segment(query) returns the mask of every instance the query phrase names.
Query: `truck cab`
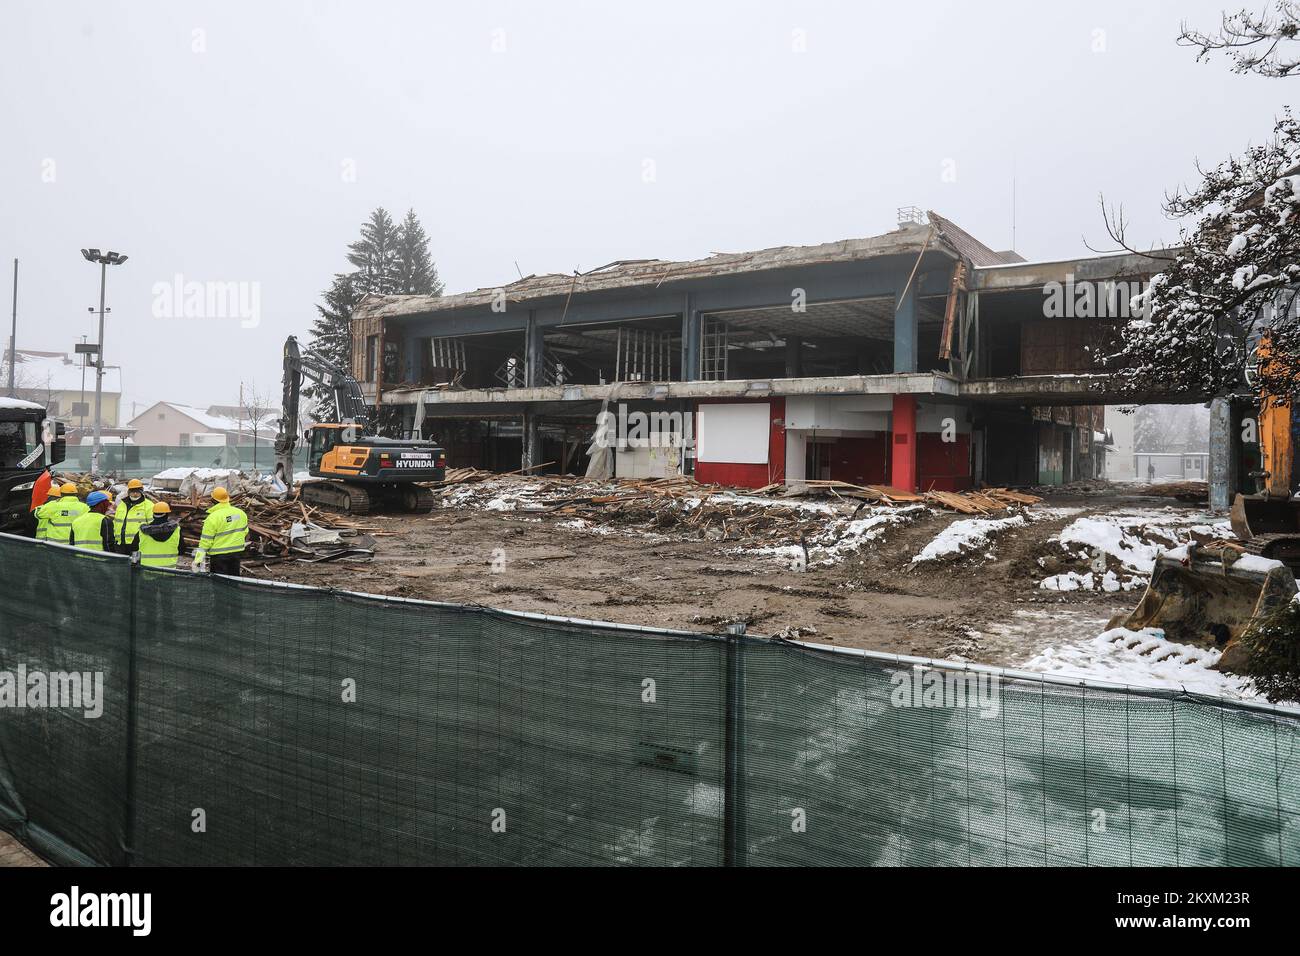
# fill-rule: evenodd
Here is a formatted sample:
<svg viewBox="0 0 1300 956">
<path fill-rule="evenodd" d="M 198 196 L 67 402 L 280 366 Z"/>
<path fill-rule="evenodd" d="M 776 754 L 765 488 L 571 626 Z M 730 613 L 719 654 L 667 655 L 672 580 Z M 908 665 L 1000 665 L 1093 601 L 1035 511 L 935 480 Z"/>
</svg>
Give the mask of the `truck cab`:
<svg viewBox="0 0 1300 956">
<path fill-rule="evenodd" d="M 45 468 L 63 461 L 67 452 L 63 424 L 49 421 L 44 407 L 36 403 L 14 398 L 0 397 L 0 531 L 15 531 L 24 527 L 30 507 L 30 493 L 36 480 Z M 47 460 L 47 438 L 49 442 Z"/>
</svg>

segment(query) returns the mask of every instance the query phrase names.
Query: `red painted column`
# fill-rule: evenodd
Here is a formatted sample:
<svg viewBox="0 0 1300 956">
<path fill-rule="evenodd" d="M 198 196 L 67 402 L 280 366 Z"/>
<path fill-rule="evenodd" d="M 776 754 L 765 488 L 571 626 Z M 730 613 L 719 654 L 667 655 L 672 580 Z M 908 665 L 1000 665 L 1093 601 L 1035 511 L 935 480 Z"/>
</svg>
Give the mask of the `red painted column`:
<svg viewBox="0 0 1300 956">
<path fill-rule="evenodd" d="M 901 490 L 914 491 L 918 490 L 916 432 L 916 419 L 917 405 L 915 396 L 909 394 L 893 395 L 892 422 L 892 464 L 891 485 Z"/>
</svg>

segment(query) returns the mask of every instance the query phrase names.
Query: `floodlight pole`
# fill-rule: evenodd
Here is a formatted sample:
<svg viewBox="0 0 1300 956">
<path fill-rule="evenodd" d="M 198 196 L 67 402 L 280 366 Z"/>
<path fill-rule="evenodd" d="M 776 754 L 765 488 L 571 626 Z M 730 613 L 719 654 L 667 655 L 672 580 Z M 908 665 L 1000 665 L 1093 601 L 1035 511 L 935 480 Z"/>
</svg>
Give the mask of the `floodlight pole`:
<svg viewBox="0 0 1300 956">
<path fill-rule="evenodd" d="M 101 425 L 104 329 L 105 309 L 106 260 L 101 260 L 101 281 L 98 334 L 98 348 L 96 358 L 96 381 L 94 431 L 91 474 L 99 475 L 101 448 Z"/>
<path fill-rule="evenodd" d="M 16 324 L 18 270 L 19 260 L 15 257 L 14 265 L 12 319 L 9 364 L 9 370 L 8 393 L 11 398 L 16 397 L 15 381 L 16 351 Z"/>
</svg>

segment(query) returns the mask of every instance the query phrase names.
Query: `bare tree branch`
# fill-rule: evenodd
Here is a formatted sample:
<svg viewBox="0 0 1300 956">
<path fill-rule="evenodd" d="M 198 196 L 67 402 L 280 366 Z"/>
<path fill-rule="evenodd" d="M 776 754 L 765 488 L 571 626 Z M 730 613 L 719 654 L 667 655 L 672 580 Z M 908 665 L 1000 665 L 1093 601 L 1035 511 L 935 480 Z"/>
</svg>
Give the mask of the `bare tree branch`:
<svg viewBox="0 0 1300 956">
<path fill-rule="evenodd" d="M 1267 9 L 1256 15 L 1244 10 L 1222 16 L 1219 31 L 1213 35 L 1192 30 L 1185 23 L 1180 26 L 1179 45 L 1197 49 L 1196 61 L 1207 60 L 1213 52 L 1226 52 L 1233 61 L 1233 72 L 1240 74 L 1252 73 L 1270 78 L 1286 78 L 1300 70 L 1300 53 L 1293 45 L 1300 34 L 1300 12 L 1292 0 L 1278 0 L 1271 14 Z"/>
</svg>

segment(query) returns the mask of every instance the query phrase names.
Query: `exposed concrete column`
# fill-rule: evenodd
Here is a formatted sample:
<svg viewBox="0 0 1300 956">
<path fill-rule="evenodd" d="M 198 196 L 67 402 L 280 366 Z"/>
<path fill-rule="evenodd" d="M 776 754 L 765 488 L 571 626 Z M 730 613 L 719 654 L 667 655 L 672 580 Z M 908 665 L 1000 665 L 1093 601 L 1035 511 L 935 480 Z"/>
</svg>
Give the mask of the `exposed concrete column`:
<svg viewBox="0 0 1300 956">
<path fill-rule="evenodd" d="M 689 292 L 683 295 L 681 366 L 681 381 L 695 381 L 699 378 L 701 333 L 702 325 L 699 313 L 694 307 L 694 298 Z"/>
<path fill-rule="evenodd" d="M 785 351 L 785 377 L 794 378 L 802 376 L 802 343 L 800 339 L 792 336 L 787 336 Z"/>
<path fill-rule="evenodd" d="M 1238 470 L 1240 431 L 1234 427 L 1232 403 L 1229 399 L 1221 397 L 1211 401 L 1209 429 L 1209 504 L 1213 511 L 1225 511 L 1230 508 L 1233 496 L 1239 484 Z"/>
<path fill-rule="evenodd" d="M 916 306 L 916 292 L 920 278 L 918 274 L 904 295 L 901 286 L 896 295 L 896 310 L 894 320 L 894 372 L 913 372 L 917 370 L 918 340 L 918 326 Z"/>
<path fill-rule="evenodd" d="M 525 334 L 525 387 L 537 387 L 545 384 L 542 366 L 544 359 L 544 339 L 541 327 L 537 322 L 535 310 L 529 310 L 527 322 L 524 330 Z"/>
<path fill-rule="evenodd" d="M 891 462 L 892 466 L 891 485 L 902 490 L 913 491 L 918 490 L 916 443 L 917 400 L 912 394 L 895 394 L 893 398 L 891 444 Z"/>
<path fill-rule="evenodd" d="M 524 411 L 521 417 L 522 430 L 521 439 L 521 469 L 527 469 L 541 463 L 540 435 L 535 412 Z"/>
</svg>

